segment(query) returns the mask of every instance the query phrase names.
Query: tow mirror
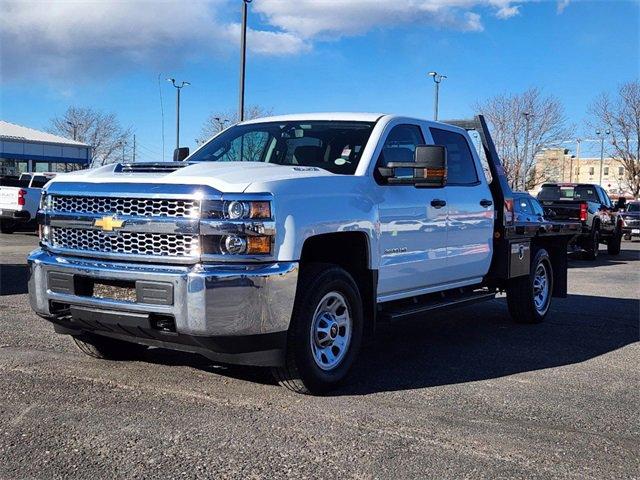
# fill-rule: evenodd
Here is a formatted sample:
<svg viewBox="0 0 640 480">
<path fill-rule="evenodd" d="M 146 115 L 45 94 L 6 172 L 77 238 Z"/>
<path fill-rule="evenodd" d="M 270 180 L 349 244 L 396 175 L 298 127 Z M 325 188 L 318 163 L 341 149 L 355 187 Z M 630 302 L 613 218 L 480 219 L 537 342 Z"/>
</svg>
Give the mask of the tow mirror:
<svg viewBox="0 0 640 480">
<path fill-rule="evenodd" d="M 389 185 L 407 184 L 414 185 L 418 188 L 437 188 L 442 187 L 446 184 L 447 168 L 447 158 L 446 147 L 434 145 L 418 145 L 415 149 L 413 162 L 388 162 L 385 167 L 379 167 L 378 172 L 386 181 Z M 402 169 L 405 171 L 410 168 L 414 175 L 410 176 L 401 175 L 405 172 L 396 172 L 396 169 Z"/>
<path fill-rule="evenodd" d="M 414 154 L 415 161 L 414 174 L 415 186 L 422 188 L 436 188 L 445 186 L 447 178 L 447 154 L 446 147 L 437 145 L 417 145 Z"/>
<path fill-rule="evenodd" d="M 189 147 L 179 147 L 181 148 L 176 148 L 174 151 L 173 157 L 173 161 L 176 162 L 182 161 L 188 157 L 190 152 Z"/>
</svg>

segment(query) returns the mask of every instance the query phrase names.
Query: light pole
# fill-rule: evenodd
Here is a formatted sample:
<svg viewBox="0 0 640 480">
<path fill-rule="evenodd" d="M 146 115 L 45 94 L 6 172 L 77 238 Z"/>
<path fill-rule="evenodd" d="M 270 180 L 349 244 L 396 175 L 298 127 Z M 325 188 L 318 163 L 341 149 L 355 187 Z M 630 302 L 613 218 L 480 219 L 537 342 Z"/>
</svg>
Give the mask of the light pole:
<svg viewBox="0 0 640 480">
<path fill-rule="evenodd" d="M 72 127 L 73 131 L 73 139 L 74 141 L 77 140 L 77 128 L 83 125 L 79 123 L 74 123 L 70 121 L 65 122 L 70 126 Z"/>
<path fill-rule="evenodd" d="M 526 163 L 528 159 L 529 143 L 530 121 L 531 112 L 522 112 L 525 117 L 525 135 L 524 158 L 522 164 L 521 172 L 522 180 L 522 191 L 526 191 Z"/>
<path fill-rule="evenodd" d="M 606 129 L 603 133 L 600 129 L 596 130 L 596 136 L 600 137 L 601 146 L 600 165 L 599 180 L 599 184 L 602 188 L 603 167 L 604 157 L 604 145 L 605 135 L 609 135 L 611 133 L 609 129 Z"/>
<path fill-rule="evenodd" d="M 222 117 L 214 117 L 213 119 L 216 123 L 217 124 L 218 132 L 221 132 L 224 128 L 224 126 L 229 120 L 221 118 Z"/>
<path fill-rule="evenodd" d="M 175 88 L 177 92 L 176 103 L 176 150 L 180 147 L 179 141 L 180 121 L 180 98 L 181 90 L 183 87 L 191 85 L 188 81 L 182 81 L 179 85 L 175 82 L 177 81 L 173 78 L 167 78 L 167 81 L 170 81 Z"/>
<path fill-rule="evenodd" d="M 241 38 L 241 58 L 240 69 L 239 92 L 239 110 L 238 115 L 239 117 L 239 121 L 244 121 L 244 106 L 245 84 L 246 54 L 247 19 L 248 5 L 253 0 L 243 0 L 242 5 L 242 15 Z"/>
<path fill-rule="evenodd" d="M 439 100 L 439 86 L 442 81 L 448 77 L 438 73 L 434 71 L 428 73 L 428 75 L 432 77 L 435 85 L 434 112 L 434 120 L 436 121 L 438 120 Z"/>
</svg>

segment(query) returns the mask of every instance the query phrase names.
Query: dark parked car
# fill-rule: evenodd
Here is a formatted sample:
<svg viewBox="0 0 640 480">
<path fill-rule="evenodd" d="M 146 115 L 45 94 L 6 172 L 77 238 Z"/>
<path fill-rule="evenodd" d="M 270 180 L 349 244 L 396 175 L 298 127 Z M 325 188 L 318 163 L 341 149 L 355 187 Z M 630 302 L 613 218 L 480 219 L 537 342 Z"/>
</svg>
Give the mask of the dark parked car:
<svg viewBox="0 0 640 480">
<path fill-rule="evenodd" d="M 576 239 L 576 244 L 584 250 L 587 258 L 593 260 L 597 257 L 600 243 L 606 244 L 608 253 L 612 255 L 619 255 L 622 237 L 622 220 L 612 202 L 604 189 L 598 185 L 590 184 L 547 183 L 542 185 L 542 188 L 537 197 L 545 211 L 545 215 L 554 220 L 579 220 L 582 224 L 582 232 Z"/>
<path fill-rule="evenodd" d="M 632 240 L 633 237 L 640 237 L 640 201 L 633 201 L 628 203 L 627 203 L 623 211 L 620 215 L 622 222 L 622 231 L 625 240 Z"/>
</svg>

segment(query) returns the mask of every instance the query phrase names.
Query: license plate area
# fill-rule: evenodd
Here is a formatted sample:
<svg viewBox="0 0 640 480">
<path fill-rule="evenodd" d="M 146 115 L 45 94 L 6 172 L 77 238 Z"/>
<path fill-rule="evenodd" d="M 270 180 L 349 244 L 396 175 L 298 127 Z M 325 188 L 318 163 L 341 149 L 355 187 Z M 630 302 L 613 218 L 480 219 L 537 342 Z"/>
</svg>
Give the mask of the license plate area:
<svg viewBox="0 0 640 480">
<path fill-rule="evenodd" d="M 120 302 L 149 304 L 154 305 L 173 305 L 173 287 L 172 283 L 140 280 L 124 280 L 95 278 L 77 274 L 49 271 L 48 276 L 48 287 L 51 292 L 93 298 L 100 300 L 111 300 Z"/>
</svg>

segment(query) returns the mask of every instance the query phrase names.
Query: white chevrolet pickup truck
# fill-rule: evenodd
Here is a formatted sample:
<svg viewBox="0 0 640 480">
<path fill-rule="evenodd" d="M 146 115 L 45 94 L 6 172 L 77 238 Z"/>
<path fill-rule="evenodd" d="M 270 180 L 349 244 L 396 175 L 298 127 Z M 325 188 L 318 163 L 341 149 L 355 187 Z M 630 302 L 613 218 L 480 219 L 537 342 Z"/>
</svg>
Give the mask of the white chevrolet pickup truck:
<svg viewBox="0 0 640 480">
<path fill-rule="evenodd" d="M 579 226 L 536 218 L 523 223 L 515 220 L 513 199 L 483 117 L 444 124 L 395 115 L 338 113 L 281 116 L 244 122 L 228 128 L 180 162 L 117 164 L 60 176 L 48 184 L 40 205 L 41 246 L 30 254 L 30 304 L 38 314 L 53 323 L 57 332 L 71 335 L 82 352 L 102 359 L 130 359 L 152 346 L 199 353 L 217 362 L 271 367 L 281 385 L 299 392 L 314 393 L 332 389 L 348 375 L 364 339 L 373 334 L 379 322 L 390 322 L 444 308 L 492 298 L 504 290 L 515 322 L 538 323 L 547 315 L 552 296 L 566 296 L 566 247 Z M 470 130 L 478 131 L 487 173 L 469 135 Z"/>
</svg>

